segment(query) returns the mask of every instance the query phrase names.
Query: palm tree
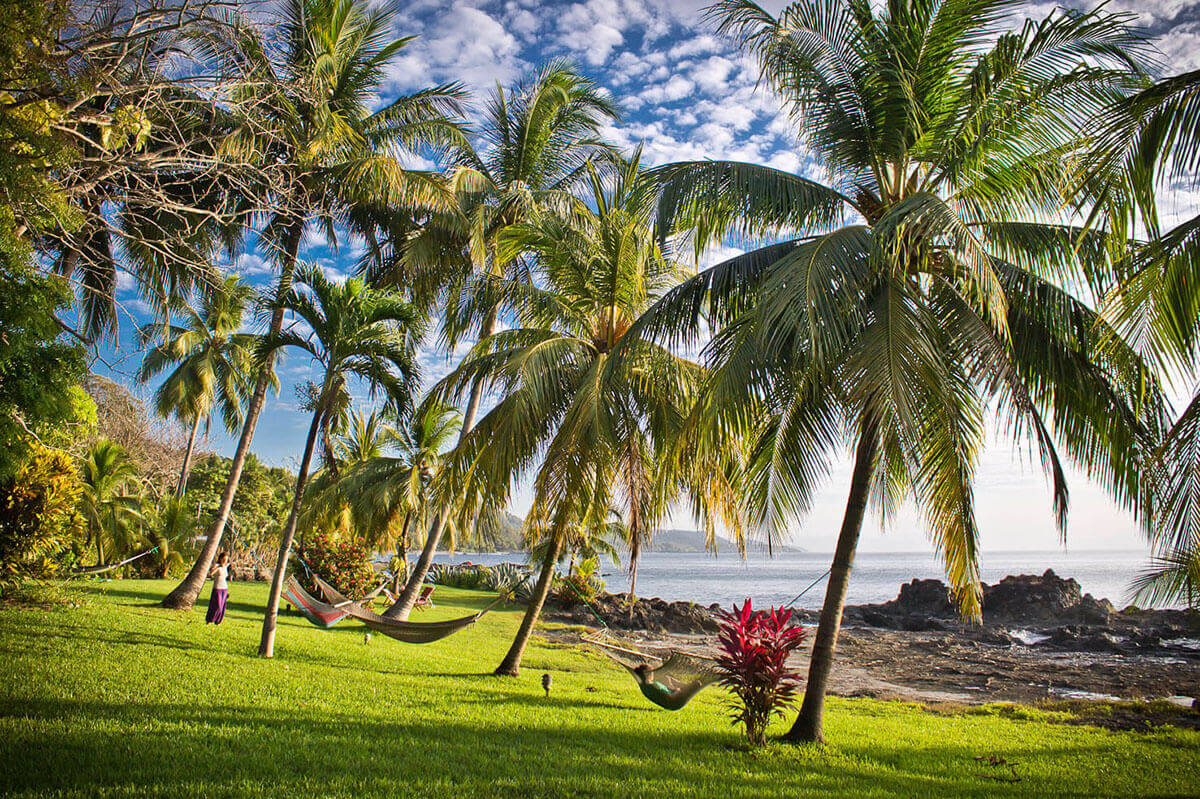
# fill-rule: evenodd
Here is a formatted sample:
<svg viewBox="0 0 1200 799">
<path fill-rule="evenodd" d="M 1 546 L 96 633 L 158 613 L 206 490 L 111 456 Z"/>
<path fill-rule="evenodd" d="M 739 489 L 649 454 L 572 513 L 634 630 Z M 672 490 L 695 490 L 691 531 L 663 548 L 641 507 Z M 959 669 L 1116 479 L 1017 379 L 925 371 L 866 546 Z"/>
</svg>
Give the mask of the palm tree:
<svg viewBox="0 0 1200 799">
<path fill-rule="evenodd" d="M 453 149 L 450 180 L 459 200 L 458 212 L 432 218 L 420 231 L 390 248 L 391 258 L 375 266 L 375 281 L 393 285 L 425 284 L 427 294 L 448 299 L 443 336 L 449 349 L 472 331 L 482 340 L 493 333 L 502 307 L 489 290 L 495 278 L 529 282 L 529 267 L 518 257 L 501 258 L 498 253 L 498 240 L 507 228 L 528 220 L 549 206 L 566 207 L 571 201 L 571 193 L 585 178 L 585 167 L 594 160 L 615 158 L 615 151 L 600 140 L 600 126 L 616 118 L 615 106 L 595 82 L 577 73 L 565 62 L 555 61 L 542 68 L 531 80 L 508 93 L 498 86 L 492 95 L 477 135 L 484 145 L 478 150 L 467 144 Z M 385 615 L 406 620 L 415 602 L 452 510 L 448 505 L 435 517 L 405 590 Z M 478 384 L 469 390 L 460 435 L 465 436 L 474 426 L 483 392 Z M 473 529 L 475 520 L 467 518 L 463 525 Z"/>
<path fill-rule="evenodd" d="M 259 654 L 271 658 L 280 595 L 315 446 L 329 424 L 336 409 L 348 396 L 351 380 L 364 382 L 373 393 L 382 389 L 390 405 L 401 413 L 410 409 L 413 387 L 419 383 L 419 371 L 414 352 L 423 333 L 421 317 L 413 308 L 391 293 L 371 289 L 355 278 L 338 285 L 327 278 L 319 269 L 308 267 L 301 271 L 295 283 L 280 300 L 280 305 L 313 331 L 305 336 L 290 329 L 263 341 L 264 357 L 286 346 L 307 352 L 322 370 L 321 382 L 310 387 L 312 418 L 298 472 L 293 502 L 283 533 L 267 606 Z"/>
<path fill-rule="evenodd" d="M 1127 191 L 1117 193 L 1119 211 L 1145 224 L 1152 240 L 1130 254 L 1123 264 L 1127 270 L 1124 281 L 1110 295 L 1106 310 L 1114 323 L 1143 352 L 1160 363 L 1163 372 L 1195 379 L 1200 363 L 1200 213 L 1163 232 L 1158 215 L 1156 190 L 1162 180 L 1195 182 L 1200 162 L 1200 70 L 1165 78 L 1117 104 L 1103 153 L 1116 164 Z M 1152 564 L 1134 583 L 1135 599 L 1146 603 L 1183 602 L 1193 608 L 1200 599 L 1200 390 L 1193 390 L 1193 397 L 1151 454 L 1146 474 L 1153 512 L 1145 517 L 1154 553 Z"/>
<path fill-rule="evenodd" d="M 376 549 L 395 549 L 396 583 L 402 587 L 409 571 L 407 551 L 414 532 L 428 527 L 442 480 L 438 481 L 444 455 L 459 431 L 462 416 L 456 408 L 432 398 L 421 404 L 404 425 L 385 429 L 371 455 L 351 461 L 336 480 L 326 478 L 320 488 L 314 480 L 314 509 L 337 507 L 345 510 L 365 543 Z"/>
<path fill-rule="evenodd" d="M 138 535 L 137 528 L 141 518 L 141 500 L 132 489 L 136 486 L 137 469 L 123 448 L 108 439 L 100 439 L 93 444 L 84 456 L 81 465 L 81 480 L 83 487 L 80 500 L 80 508 L 86 524 L 88 536 L 85 546 L 95 545 L 98 566 L 104 565 L 106 544 L 111 555 L 127 552 L 136 544 Z"/>
<path fill-rule="evenodd" d="M 556 563 L 570 535 L 608 533 L 611 509 L 617 508 L 628 530 L 634 557 L 677 493 L 659 472 L 702 379 L 698 366 L 647 340 L 629 336 L 630 324 L 667 288 L 684 274 L 654 241 L 647 193 L 639 190 L 637 156 L 606 187 L 595 170 L 587 169 L 592 193 L 589 203 L 575 201 L 565 217 L 550 213 L 508 229 L 499 239 L 502 254 L 532 253 L 538 262 L 538 286 L 498 278 L 491 287 L 518 311 L 520 326 L 484 338 L 437 390 L 447 396 L 457 396 L 480 384 L 495 388 L 501 396 L 497 404 L 462 441 L 452 459 L 459 479 L 475 481 L 485 496 L 507 499 L 513 480 L 532 470 L 534 497 L 523 531 L 533 548 L 542 545 L 541 573 L 515 640 L 496 673 L 516 676 L 531 632 L 548 593 Z"/>
<path fill-rule="evenodd" d="M 332 240 L 335 227 L 359 204 L 409 209 L 437 209 L 449 203 L 449 195 L 437 176 L 403 168 L 395 154 L 399 147 L 421 149 L 461 140 L 461 133 L 454 121 L 461 92 L 456 86 L 440 86 L 399 97 L 371 113 L 369 106 L 386 81 L 386 69 L 410 40 L 392 34 L 393 11 L 371 6 L 365 0 L 285 0 L 278 32 L 284 46 L 277 49 L 250 31 L 240 46 L 244 82 L 237 93 L 241 102 L 256 101 L 256 126 L 235 131 L 224 145 L 231 154 L 270 166 L 276 190 L 269 206 L 274 209 L 259 240 L 279 268 L 273 297 L 278 300 L 290 290 L 304 226 L 315 222 Z M 205 545 L 185 580 L 163 600 L 166 607 L 191 608 L 215 557 L 271 379 L 270 358 L 260 366 L 227 483 Z M 276 301 L 266 335 L 277 337 L 283 326 L 283 307 Z"/>
<path fill-rule="evenodd" d="M 822 741 L 824 702 L 850 571 L 869 499 L 886 514 L 909 497 L 920 507 L 965 617 L 979 619 L 978 546 L 972 487 L 987 409 L 995 408 L 1006 432 L 1035 446 L 1052 483 L 1056 518 L 1064 535 L 1068 494 L 1056 444 L 1129 507 L 1138 508 L 1139 447 L 1159 421 L 1162 408 L 1152 373 L 1119 338 L 1106 348 L 1111 331 L 1090 307 L 1054 282 L 1103 266 L 1108 236 L 1079 229 L 1067 213 L 1072 159 L 1087 152 L 1085 123 L 1135 81 L 1145 44 L 1111 14 L 1062 12 L 1012 31 L 1005 20 L 1017 7 L 1006 0 L 902 0 L 883 7 L 863 1 L 798 1 L 775 17 L 749 1 L 727 0 L 709 9 L 721 29 L 758 58 L 764 81 L 783 98 L 802 141 L 831 179 L 831 184 L 753 164 L 712 161 L 668 165 L 658 170 L 660 224 L 664 231 L 691 229 L 699 248 L 729 233 L 775 242 L 718 265 L 670 293 L 641 325 L 677 339 L 698 336 L 702 319 L 717 331 L 705 352 L 713 371 L 696 410 L 706 447 L 748 436 L 752 455 L 743 489 L 758 525 L 771 537 L 806 510 L 843 443 L 855 454 L 849 492 L 816 637 L 803 706 L 788 740 Z"/>
<path fill-rule="evenodd" d="M 191 425 L 176 492 L 177 500 L 184 496 L 198 430 L 202 420 L 207 434 L 214 405 L 219 408 L 225 429 L 232 434 L 243 420 L 243 404 L 250 392 L 250 377 L 253 367 L 253 351 L 257 338 L 251 334 L 239 333 L 246 306 L 255 292 L 235 275 L 228 275 L 220 286 L 204 294 L 198 311 L 180 301 L 172 303 L 172 310 L 184 317 L 184 324 L 148 324 L 141 329 L 144 344 L 158 338 L 160 342 L 147 351 L 137 377 L 143 384 L 171 366 L 176 365 L 154 393 L 154 410 L 163 419 L 173 415 L 181 422 Z M 272 386 L 277 390 L 278 382 L 272 373 Z"/>
</svg>

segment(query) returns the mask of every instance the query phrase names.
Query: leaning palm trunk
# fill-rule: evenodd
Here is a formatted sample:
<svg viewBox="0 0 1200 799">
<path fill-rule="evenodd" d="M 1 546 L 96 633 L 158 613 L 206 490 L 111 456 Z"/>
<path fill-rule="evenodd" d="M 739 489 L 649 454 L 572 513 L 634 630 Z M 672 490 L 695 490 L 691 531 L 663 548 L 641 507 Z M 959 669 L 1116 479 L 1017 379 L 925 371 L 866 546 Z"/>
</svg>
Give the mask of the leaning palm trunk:
<svg viewBox="0 0 1200 799">
<path fill-rule="evenodd" d="M 558 534 L 548 550 L 542 565 L 542 571 L 516 636 L 505 657 L 494 673 L 503 676 L 518 676 L 523 655 L 534 626 L 539 617 L 549 592 L 556 564 L 562 548 L 562 536 Z"/>
<path fill-rule="evenodd" d="M 851 569 L 862 527 L 878 445 L 878 430 L 873 424 L 867 423 L 858 444 L 848 499 L 812 652 L 805 694 L 800 712 L 792 727 L 784 737 L 786 741 L 824 743 L 823 717 L 828 680 L 833 664 Z"/>
<path fill-rule="evenodd" d="M 291 548 L 294 538 L 300 508 L 316 441 L 321 429 L 323 411 L 319 408 L 314 413 L 297 477 L 294 499 L 283 533 L 275 570 L 272 579 L 258 654 L 263 657 L 272 658 L 279 603 Z"/>
<path fill-rule="evenodd" d="M 432 563 L 437 547 L 441 540 L 451 509 L 448 505 L 439 511 L 431 527 L 421 554 L 408 577 L 403 591 L 396 601 L 384 613 L 384 617 L 402 620 L 408 620 Z M 460 444 L 473 427 L 477 416 L 482 394 L 482 383 L 477 381 L 472 387 L 460 430 L 459 440 Z M 498 312 L 498 307 L 492 310 L 486 318 L 480 332 L 480 342 L 493 334 Z"/>
<path fill-rule="evenodd" d="M 176 499 L 182 499 L 186 491 L 187 482 L 194 450 L 200 419 L 200 415 L 196 414 L 190 433 L 184 456 L 176 492 Z"/>
<path fill-rule="evenodd" d="M 231 466 L 230 474 L 205 544 L 188 574 L 180 584 L 164 598 L 162 605 L 167 608 L 187 610 L 193 606 L 210 571 L 230 514 L 244 465 L 271 380 L 275 355 L 271 354 L 261 365 L 254 391 L 247 409 L 241 436 Z M 288 229 L 277 296 L 283 296 L 291 285 L 304 220 L 296 220 Z M 284 311 L 280 306 L 273 311 L 268 336 L 277 336 L 282 330 Z"/>
</svg>

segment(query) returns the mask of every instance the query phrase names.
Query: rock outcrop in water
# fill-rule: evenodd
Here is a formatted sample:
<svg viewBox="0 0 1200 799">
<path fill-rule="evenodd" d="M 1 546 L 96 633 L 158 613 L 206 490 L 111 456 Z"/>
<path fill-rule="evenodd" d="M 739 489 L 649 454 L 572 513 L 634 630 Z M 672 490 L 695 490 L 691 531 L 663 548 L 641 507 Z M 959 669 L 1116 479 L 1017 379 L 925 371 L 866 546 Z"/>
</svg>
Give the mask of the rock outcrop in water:
<svg viewBox="0 0 1200 799">
<path fill-rule="evenodd" d="M 939 580 L 914 580 L 902 586 L 897 598 L 884 603 L 845 607 L 844 625 L 916 632 L 951 632 L 979 643 L 1009 646 L 1032 645 L 1049 650 L 1119 654 L 1168 654 L 1191 658 L 1200 656 L 1191 642 L 1200 635 L 1200 616 L 1182 611 L 1127 609 L 1119 613 L 1107 599 L 1098 599 L 1082 592 L 1077 580 L 1060 578 L 1051 569 L 1040 575 L 1008 576 L 993 585 L 983 584 L 983 626 L 963 624 L 946 585 Z M 549 610 L 554 620 L 596 626 L 598 614 L 610 628 L 660 633 L 711 634 L 717 630 L 717 604 L 708 608 L 689 602 L 668 602 L 658 598 L 639 598 L 631 614 L 628 594 L 603 594 L 590 604 L 561 604 Z M 819 610 L 797 610 L 798 618 L 805 624 L 817 624 Z"/>
<path fill-rule="evenodd" d="M 1082 593 L 1078 581 L 1058 577 L 1051 569 L 1042 574 L 1009 576 L 994 585 L 982 584 L 984 624 L 989 625 L 1006 625 L 1029 626 L 1075 624 L 1106 625 L 1114 611 L 1111 602 Z M 945 629 L 945 622 L 957 622 L 959 615 L 948 588 L 940 579 L 912 580 L 902 587 L 897 598 L 881 604 L 856 606 L 847 609 L 847 620 L 890 629 Z"/>
</svg>

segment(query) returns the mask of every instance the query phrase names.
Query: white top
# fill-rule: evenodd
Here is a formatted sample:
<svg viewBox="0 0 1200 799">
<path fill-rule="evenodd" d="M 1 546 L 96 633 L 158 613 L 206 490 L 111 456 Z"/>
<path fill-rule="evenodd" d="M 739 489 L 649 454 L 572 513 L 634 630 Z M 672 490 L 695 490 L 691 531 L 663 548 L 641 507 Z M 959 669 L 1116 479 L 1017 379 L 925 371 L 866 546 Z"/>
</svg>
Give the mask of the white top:
<svg viewBox="0 0 1200 799">
<path fill-rule="evenodd" d="M 214 589 L 221 590 L 227 590 L 227 581 L 228 565 L 218 565 L 214 571 Z"/>
</svg>

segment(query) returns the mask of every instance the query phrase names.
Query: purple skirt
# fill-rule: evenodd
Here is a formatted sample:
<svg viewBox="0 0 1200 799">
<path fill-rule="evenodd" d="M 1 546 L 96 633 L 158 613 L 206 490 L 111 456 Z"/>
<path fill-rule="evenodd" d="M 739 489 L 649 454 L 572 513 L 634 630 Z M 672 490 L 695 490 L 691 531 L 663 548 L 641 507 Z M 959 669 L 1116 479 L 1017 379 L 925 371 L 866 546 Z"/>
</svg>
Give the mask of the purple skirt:
<svg viewBox="0 0 1200 799">
<path fill-rule="evenodd" d="M 227 589 L 218 589 L 214 588 L 211 593 L 206 616 L 206 623 L 219 624 L 223 621 L 228 593 Z"/>
</svg>

